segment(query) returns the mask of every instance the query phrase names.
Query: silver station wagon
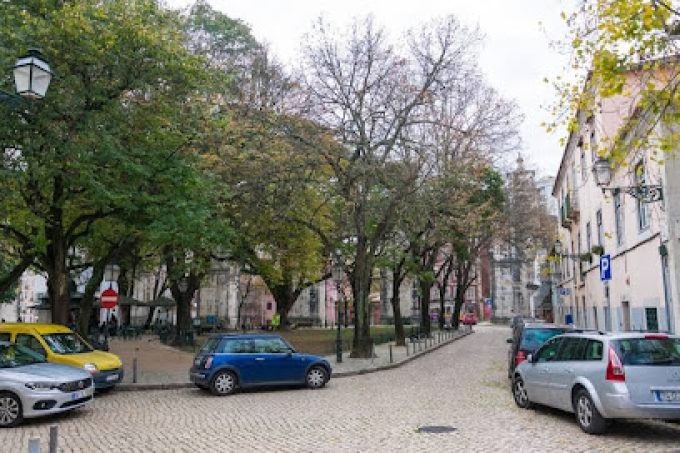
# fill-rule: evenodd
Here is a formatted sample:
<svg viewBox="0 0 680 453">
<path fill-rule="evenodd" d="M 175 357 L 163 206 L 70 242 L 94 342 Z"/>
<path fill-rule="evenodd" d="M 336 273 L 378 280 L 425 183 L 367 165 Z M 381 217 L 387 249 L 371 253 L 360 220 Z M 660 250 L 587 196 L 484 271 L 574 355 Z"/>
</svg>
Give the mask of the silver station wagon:
<svg viewBox="0 0 680 453">
<path fill-rule="evenodd" d="M 60 364 L 47 363 L 43 356 L 25 347 L 7 342 L 0 342 L 0 428 L 16 426 L 24 419 L 73 410 L 92 402 L 94 390 L 92 377 L 88 372 L 82 369 Z"/>
<path fill-rule="evenodd" d="M 535 403 L 575 413 L 577 422 L 583 431 L 592 434 L 599 434 L 605 431 L 609 419 L 644 418 L 675 420 L 680 419 L 680 337 L 661 334 L 627 333 L 606 334 L 600 333 L 574 333 L 553 337 L 515 369 L 512 382 L 512 390 L 516 404 L 522 408 L 528 408 Z"/>
</svg>

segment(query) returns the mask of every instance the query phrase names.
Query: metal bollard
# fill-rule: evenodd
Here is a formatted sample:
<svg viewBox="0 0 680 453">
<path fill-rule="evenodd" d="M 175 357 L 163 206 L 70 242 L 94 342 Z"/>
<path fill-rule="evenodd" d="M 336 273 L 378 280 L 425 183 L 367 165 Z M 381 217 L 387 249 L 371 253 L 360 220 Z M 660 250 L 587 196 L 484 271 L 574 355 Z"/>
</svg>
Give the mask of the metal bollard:
<svg viewBox="0 0 680 453">
<path fill-rule="evenodd" d="M 405 342 L 406 350 L 406 356 L 409 357 L 409 344 L 406 340 Z"/>
<path fill-rule="evenodd" d="M 40 453 L 40 439 L 38 438 L 31 438 L 33 439 L 29 439 L 28 449 L 28 453 Z"/>
<path fill-rule="evenodd" d="M 133 359 L 133 375 L 132 379 L 133 383 L 137 383 L 138 381 L 138 363 L 137 354 L 139 350 L 139 348 L 135 348 L 135 351 Z"/>
<path fill-rule="evenodd" d="M 49 436 L 49 453 L 57 453 L 58 449 L 58 426 L 54 425 L 52 425 L 51 427 L 50 425 Z"/>
<path fill-rule="evenodd" d="M 393 363 L 393 351 L 391 343 L 389 346 L 389 362 L 390 364 Z"/>
</svg>

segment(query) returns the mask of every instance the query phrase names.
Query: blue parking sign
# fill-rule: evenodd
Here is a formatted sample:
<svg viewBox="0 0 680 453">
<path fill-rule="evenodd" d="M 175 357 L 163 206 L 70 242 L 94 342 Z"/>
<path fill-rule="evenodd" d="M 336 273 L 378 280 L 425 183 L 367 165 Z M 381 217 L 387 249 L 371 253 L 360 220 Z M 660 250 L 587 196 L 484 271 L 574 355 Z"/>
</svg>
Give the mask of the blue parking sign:
<svg viewBox="0 0 680 453">
<path fill-rule="evenodd" d="M 611 265 L 611 259 L 610 255 L 602 255 L 600 258 L 600 275 L 601 281 L 607 281 L 611 280 L 612 276 Z"/>
</svg>

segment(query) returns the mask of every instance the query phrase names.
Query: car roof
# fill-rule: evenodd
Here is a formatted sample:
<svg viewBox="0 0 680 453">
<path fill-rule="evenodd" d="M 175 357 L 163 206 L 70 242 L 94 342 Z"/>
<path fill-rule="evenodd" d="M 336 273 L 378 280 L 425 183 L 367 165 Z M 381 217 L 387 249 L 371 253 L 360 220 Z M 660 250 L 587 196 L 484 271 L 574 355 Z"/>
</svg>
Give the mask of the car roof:
<svg viewBox="0 0 680 453">
<path fill-rule="evenodd" d="M 240 339 L 251 339 L 274 338 L 281 338 L 280 335 L 272 334 L 240 334 L 225 333 L 221 334 L 215 334 L 210 337 L 216 338 L 223 339 L 221 338 Z"/>
<path fill-rule="evenodd" d="M 680 336 L 665 333 L 649 332 L 612 332 L 596 331 L 582 331 L 568 332 L 559 336 L 569 336 L 583 338 L 607 338 L 612 340 L 634 338 L 646 338 L 653 337 L 662 338 L 666 337 L 674 339 L 680 339 Z"/>
<path fill-rule="evenodd" d="M 12 332 L 17 333 L 28 332 L 42 334 L 65 333 L 72 333 L 72 330 L 65 326 L 57 324 L 39 323 L 2 323 L 0 326 L 0 332 Z"/>
<path fill-rule="evenodd" d="M 574 328 L 568 325 L 558 325 L 550 323 L 540 322 L 528 322 L 523 324 L 524 329 L 530 328 L 535 329 L 539 328 L 544 329 L 560 329 L 573 330 Z"/>
</svg>

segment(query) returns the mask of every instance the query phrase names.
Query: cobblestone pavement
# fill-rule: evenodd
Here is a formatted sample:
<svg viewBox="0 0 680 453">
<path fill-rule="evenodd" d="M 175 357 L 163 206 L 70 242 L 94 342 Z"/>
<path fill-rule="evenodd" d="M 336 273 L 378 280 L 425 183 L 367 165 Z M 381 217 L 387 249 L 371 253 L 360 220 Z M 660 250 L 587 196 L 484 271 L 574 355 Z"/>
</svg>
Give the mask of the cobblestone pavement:
<svg viewBox="0 0 680 453">
<path fill-rule="evenodd" d="M 590 436 L 581 432 L 570 415 L 547 409 L 519 410 L 513 403 L 505 376 L 506 339 L 510 329 L 499 327 L 478 327 L 475 333 L 397 369 L 377 373 L 333 380 L 324 390 L 287 389 L 243 392 L 230 397 L 219 398 L 195 389 L 142 392 L 114 392 L 100 396 L 90 408 L 48 420 L 30 421 L 20 428 L 0 431 L 0 451 L 25 451 L 30 437 L 41 436 L 45 447 L 50 424 L 58 424 L 60 431 L 60 446 L 65 451 L 163 451 L 268 452 L 291 451 L 382 451 L 386 452 L 483 451 L 680 451 L 680 426 L 648 421 L 617 423 L 606 436 Z M 422 425 L 450 425 L 458 430 L 447 434 L 423 434 L 416 431 Z"/>
</svg>

